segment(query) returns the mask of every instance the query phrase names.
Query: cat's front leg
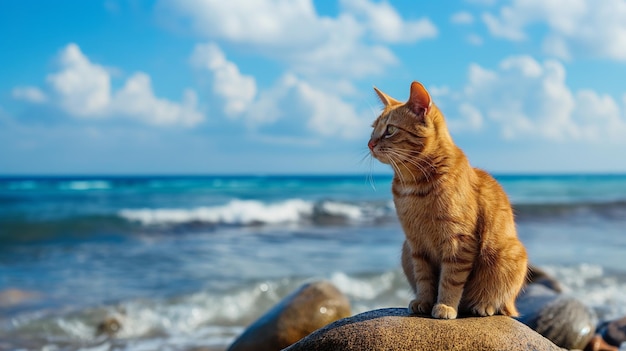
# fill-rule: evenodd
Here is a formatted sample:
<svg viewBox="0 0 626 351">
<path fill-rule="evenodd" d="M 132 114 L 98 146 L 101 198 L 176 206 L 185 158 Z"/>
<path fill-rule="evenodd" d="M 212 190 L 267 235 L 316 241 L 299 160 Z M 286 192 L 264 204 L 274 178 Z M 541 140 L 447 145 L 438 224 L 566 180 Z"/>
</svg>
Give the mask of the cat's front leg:
<svg viewBox="0 0 626 351">
<path fill-rule="evenodd" d="M 416 314 L 431 314 L 432 309 L 436 298 L 436 287 L 437 279 L 432 266 L 423 256 L 417 255 L 413 255 L 413 278 L 415 289 L 415 299 L 412 300 L 409 305 L 409 312 Z"/>
<path fill-rule="evenodd" d="M 437 302 L 433 308 L 431 313 L 434 318 L 445 319 L 456 319 L 458 312 L 458 308 L 463 292 L 464 287 L 472 267 L 472 263 L 470 260 L 466 261 L 456 258 L 455 259 L 445 260 L 442 263 L 440 274 L 438 291 Z"/>
</svg>

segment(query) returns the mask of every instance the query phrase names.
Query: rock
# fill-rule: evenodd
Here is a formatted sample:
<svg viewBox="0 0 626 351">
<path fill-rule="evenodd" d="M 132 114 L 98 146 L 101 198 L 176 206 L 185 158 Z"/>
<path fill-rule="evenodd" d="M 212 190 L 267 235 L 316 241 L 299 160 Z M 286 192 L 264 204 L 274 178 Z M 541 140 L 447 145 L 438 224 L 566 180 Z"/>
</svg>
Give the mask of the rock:
<svg viewBox="0 0 626 351">
<path fill-rule="evenodd" d="M 545 338 L 523 324 L 509 317 L 503 316 L 458 318 L 454 320 L 433 319 L 429 317 L 410 315 L 407 308 L 387 308 L 367 312 L 337 321 L 313 333 L 284 350 L 287 351 L 318 351 L 385 350 L 396 351 L 413 350 L 510 350 L 531 350 L 544 351 L 561 349 Z"/>
<path fill-rule="evenodd" d="M 617 346 L 619 347 L 621 343 L 626 342 L 626 317 L 611 321 L 603 328 L 602 333 L 605 340 L 611 345 Z"/>
<path fill-rule="evenodd" d="M 583 349 L 591 340 L 595 334 L 598 319 L 594 311 L 575 298 L 558 294 L 553 290 L 541 284 L 530 284 L 524 288 L 523 292 L 517 299 L 515 303 L 521 315 L 517 319 L 561 347 L 569 349 Z"/>
<path fill-rule="evenodd" d="M 273 350 L 281 350 L 327 324 L 350 315 L 350 302 L 335 286 L 328 282 L 322 281 L 305 284 L 285 298 L 262 316 L 244 331 L 227 350 L 234 351 L 256 350 L 260 351 Z"/>
</svg>

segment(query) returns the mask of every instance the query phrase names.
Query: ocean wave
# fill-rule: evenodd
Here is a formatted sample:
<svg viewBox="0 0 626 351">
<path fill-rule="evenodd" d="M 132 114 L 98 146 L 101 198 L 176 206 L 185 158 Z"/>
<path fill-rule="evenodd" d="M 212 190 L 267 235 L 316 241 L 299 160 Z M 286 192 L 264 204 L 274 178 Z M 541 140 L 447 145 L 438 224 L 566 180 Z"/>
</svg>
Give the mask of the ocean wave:
<svg viewBox="0 0 626 351">
<path fill-rule="evenodd" d="M 548 219 L 555 219 L 567 217 L 595 216 L 605 219 L 612 219 L 623 220 L 626 216 L 626 201 L 617 201 L 599 202 L 586 201 L 582 202 L 556 203 L 534 203 L 514 204 L 513 206 L 516 217 L 519 220 Z"/>
<path fill-rule="evenodd" d="M 119 211 L 118 215 L 127 220 L 138 222 L 144 225 L 171 225 L 193 223 L 201 223 L 217 225 L 238 225 L 242 226 L 255 225 L 290 224 L 298 224 L 309 223 L 318 225 L 369 221 L 389 215 L 391 210 L 387 204 L 355 204 L 332 201 L 307 201 L 300 199 L 291 199 L 280 202 L 269 203 L 253 200 L 233 200 L 224 205 L 208 207 L 200 207 L 188 209 L 147 209 L 126 209 Z"/>
<path fill-rule="evenodd" d="M 165 299 L 139 299 L 123 301 L 116 304 L 51 315 L 37 314 L 15 318 L 4 327 L 0 327 L 0 337 L 11 335 L 12 340 L 35 340 L 42 345 L 80 345 L 84 347 L 96 347 L 105 342 L 115 342 L 117 350 L 136 350 L 153 349 L 152 345 L 158 345 L 162 348 L 185 349 L 195 346 L 220 345 L 223 349 L 248 325 L 301 285 L 312 280 L 325 279 L 334 284 L 351 302 L 353 314 L 384 307 L 405 307 L 412 296 L 402 271 L 398 268 L 390 271 L 355 274 L 336 272 L 324 277 L 297 277 L 243 282 L 239 287 L 221 291 L 203 291 Z M 596 311 L 602 321 L 618 318 L 626 314 L 626 297 L 622 292 L 626 287 L 626 276 L 622 273 L 608 272 L 598 265 L 581 264 L 566 266 L 547 266 L 543 268 L 561 282 L 565 289 L 565 293 L 576 297 Z M 96 331 L 99 323 L 113 317 L 123 326 L 113 339 L 98 337 Z"/>
<path fill-rule="evenodd" d="M 333 224 L 364 224 L 396 219 L 395 209 L 392 201 L 366 201 L 355 203 L 328 200 L 322 201 L 308 201 L 300 199 L 290 199 L 285 201 L 271 203 L 254 200 L 232 200 L 224 205 L 192 208 L 126 209 L 119 211 L 118 215 L 126 220 L 148 226 L 196 224 L 247 226 L 253 225 L 302 224 L 324 225 Z M 621 220 L 626 218 L 626 202 L 595 203 L 590 201 L 581 203 L 545 204 L 526 204 L 514 205 L 516 219 L 522 221 L 533 220 L 560 219 L 570 217 L 593 216 L 611 220 Z"/>
<path fill-rule="evenodd" d="M 154 349 L 148 346 L 154 343 L 162 349 L 170 346 L 176 349 L 187 349 L 197 345 L 207 346 L 207 344 L 226 346 L 248 325 L 301 285 L 312 280 L 325 279 L 336 285 L 352 302 L 353 314 L 380 307 L 404 305 L 410 296 L 404 278 L 399 270 L 387 272 L 355 275 L 337 272 L 327 277 L 307 278 L 302 277 L 282 278 L 272 280 L 250 281 L 238 287 L 219 292 L 205 291 L 164 299 L 139 299 L 123 301 L 112 305 L 91 308 L 65 313 L 61 312 L 48 315 L 34 314 L 15 318 L 3 328 L 0 323 L 0 342 L 3 336 L 9 335 L 17 343 L 27 340 L 36 340 L 41 345 L 60 346 L 80 345 L 84 347 L 97 347 L 108 340 L 103 336 L 98 336 L 98 325 L 105 320 L 115 319 L 122 326 L 114 338 L 119 350 L 135 350 Z"/>
</svg>

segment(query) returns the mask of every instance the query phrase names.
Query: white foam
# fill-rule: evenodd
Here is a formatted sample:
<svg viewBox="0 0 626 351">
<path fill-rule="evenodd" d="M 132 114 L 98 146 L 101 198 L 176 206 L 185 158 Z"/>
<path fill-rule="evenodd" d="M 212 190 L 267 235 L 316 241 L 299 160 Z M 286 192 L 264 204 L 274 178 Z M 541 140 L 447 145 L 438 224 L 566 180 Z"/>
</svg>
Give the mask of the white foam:
<svg viewBox="0 0 626 351">
<path fill-rule="evenodd" d="M 603 266 L 583 263 L 582 264 L 571 266 L 548 266 L 544 269 L 556 278 L 563 286 L 564 293 L 576 297 L 588 306 L 592 307 L 598 314 L 601 320 L 609 320 L 623 317 L 626 313 L 626 294 L 622 293 L 626 290 L 626 283 L 623 276 L 613 275 L 604 271 Z"/>
<path fill-rule="evenodd" d="M 122 328 L 116 336 L 116 340 L 125 340 L 116 345 L 117 349 L 129 351 L 151 350 L 155 348 L 177 350 L 213 345 L 225 348 L 244 328 L 308 279 L 302 278 L 282 278 L 274 280 L 251 282 L 233 290 L 219 292 L 213 291 L 202 291 L 173 299 L 137 300 L 126 301 L 120 305 L 107 307 L 107 314 L 120 320 Z M 598 311 L 602 320 L 618 318 L 626 314 L 626 297 L 623 293 L 626 288 L 626 283 L 621 276 L 612 275 L 596 265 L 583 264 L 574 266 L 554 266 L 542 267 L 564 284 L 567 292 Z M 405 307 L 412 296 L 401 269 L 397 268 L 391 271 L 356 275 L 338 272 L 326 277 L 351 300 L 353 314 L 384 307 Z M 104 340 L 94 340 L 94 318 L 90 312 L 46 321 L 32 320 L 16 329 L 20 331 L 38 329 L 55 340 L 83 345 L 83 351 L 99 351 L 109 345 Z"/>
<path fill-rule="evenodd" d="M 313 203 L 298 199 L 293 199 L 277 203 L 267 204 L 259 201 L 249 200 L 233 200 L 223 206 L 201 207 L 189 209 L 126 209 L 119 212 L 120 216 L 132 221 L 138 221 L 145 225 L 172 224 L 177 224 L 193 222 L 200 222 L 220 224 L 248 225 L 258 223 L 266 224 L 295 223 L 301 221 L 303 217 L 311 217 L 313 210 Z"/>
<path fill-rule="evenodd" d="M 320 205 L 320 209 L 325 213 L 335 216 L 339 216 L 347 218 L 351 220 L 358 220 L 363 218 L 364 216 L 363 210 L 358 206 L 345 203 L 334 202 L 330 201 L 325 201 Z"/>
</svg>

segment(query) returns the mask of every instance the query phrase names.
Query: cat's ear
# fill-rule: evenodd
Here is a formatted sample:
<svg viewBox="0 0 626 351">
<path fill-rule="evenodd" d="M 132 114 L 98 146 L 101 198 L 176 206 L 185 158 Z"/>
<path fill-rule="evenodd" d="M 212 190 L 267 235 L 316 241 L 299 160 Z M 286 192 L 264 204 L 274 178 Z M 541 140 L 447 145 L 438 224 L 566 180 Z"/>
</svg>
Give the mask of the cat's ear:
<svg viewBox="0 0 626 351">
<path fill-rule="evenodd" d="M 393 104 L 399 104 L 401 103 L 397 100 L 391 97 L 379 90 L 375 87 L 373 87 L 380 100 L 384 105 L 386 107 Z"/>
<path fill-rule="evenodd" d="M 427 114 L 432 105 L 432 101 L 429 93 L 421 83 L 414 81 L 411 85 L 410 92 L 410 96 L 407 105 L 412 112 L 419 116 Z"/>
</svg>

